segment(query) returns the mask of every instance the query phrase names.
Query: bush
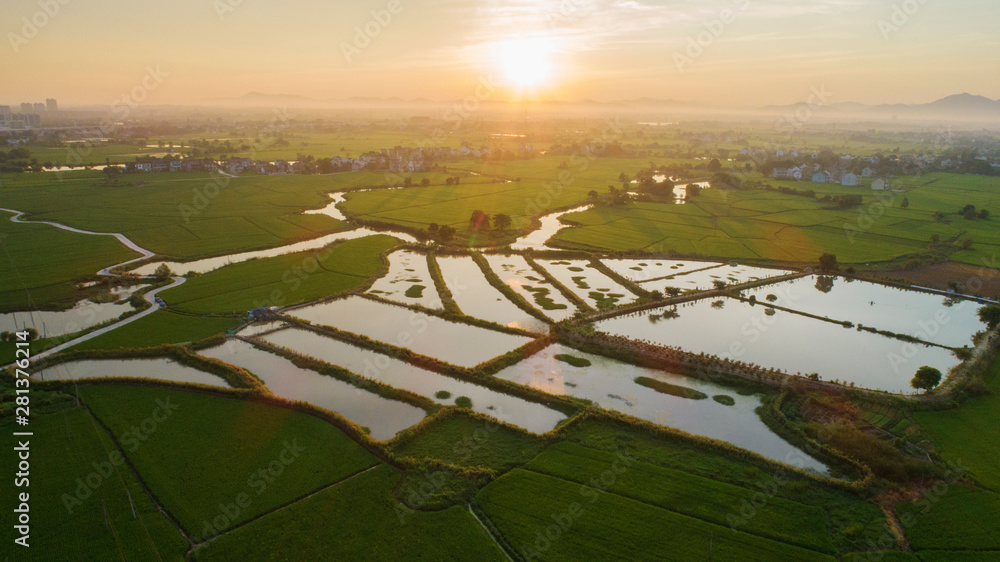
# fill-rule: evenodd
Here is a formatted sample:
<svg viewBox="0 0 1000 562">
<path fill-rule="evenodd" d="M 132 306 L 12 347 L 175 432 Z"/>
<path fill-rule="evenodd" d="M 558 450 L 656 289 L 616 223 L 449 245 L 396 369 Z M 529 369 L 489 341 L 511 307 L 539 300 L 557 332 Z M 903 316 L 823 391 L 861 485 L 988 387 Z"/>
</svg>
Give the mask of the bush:
<svg viewBox="0 0 1000 562">
<path fill-rule="evenodd" d="M 472 400 L 465 396 L 461 396 L 455 399 L 455 403 L 458 407 L 471 409 L 473 405 Z"/>
</svg>

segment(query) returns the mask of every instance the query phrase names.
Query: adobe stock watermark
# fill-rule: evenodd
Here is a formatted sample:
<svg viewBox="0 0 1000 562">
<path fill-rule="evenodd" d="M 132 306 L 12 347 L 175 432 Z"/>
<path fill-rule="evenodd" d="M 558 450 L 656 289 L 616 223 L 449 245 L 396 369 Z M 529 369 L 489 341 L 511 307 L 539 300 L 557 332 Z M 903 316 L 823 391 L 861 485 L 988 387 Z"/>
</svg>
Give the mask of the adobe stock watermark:
<svg viewBox="0 0 1000 562">
<path fill-rule="evenodd" d="M 70 0 L 39 0 L 36 5 L 40 8 L 30 16 L 22 17 L 20 33 L 8 32 L 8 40 L 14 53 L 18 54 L 22 48 L 38 35 L 41 30 L 48 26 L 51 21 L 60 14 L 63 6 L 69 4 Z"/>
<path fill-rule="evenodd" d="M 880 19 L 877 23 L 878 28 L 885 41 L 889 41 L 892 34 L 897 33 L 903 27 L 909 23 L 911 17 L 918 13 L 928 0 L 905 0 L 900 4 L 893 4 L 890 16 L 886 19 Z"/>
<path fill-rule="evenodd" d="M 236 11 L 238 7 L 242 6 L 245 0 L 213 0 L 212 6 L 219 18 L 220 22 L 225 20 L 228 15 Z"/>
<path fill-rule="evenodd" d="M 799 130 L 814 117 L 815 113 L 821 110 L 830 104 L 830 99 L 834 94 L 826 90 L 824 83 L 818 87 L 814 86 L 810 88 L 810 95 L 804 103 L 799 104 L 795 110 L 778 119 L 775 124 L 775 128 L 780 131 L 793 132 L 791 131 Z"/>
<path fill-rule="evenodd" d="M 555 27 L 569 23 L 574 20 L 590 14 L 594 9 L 594 4 L 593 0 L 558 0 L 554 9 L 551 9 L 546 12 L 546 20 L 550 27 Z"/>
<path fill-rule="evenodd" d="M 707 51 L 723 34 L 728 26 L 736 21 L 739 13 L 745 11 L 750 5 L 750 0 L 731 0 L 731 5 L 722 9 L 715 18 L 702 22 L 705 29 L 692 36 L 688 36 L 684 50 L 673 52 L 672 57 L 678 72 L 682 73 Z"/>
<path fill-rule="evenodd" d="M 482 103 L 490 99 L 497 89 L 498 83 L 494 81 L 492 75 L 480 75 L 477 80 L 471 94 L 455 102 L 443 112 L 443 117 L 446 123 L 450 124 L 453 131 L 461 128 L 466 121 L 481 108 Z M 437 146 L 443 143 L 447 137 L 447 132 L 440 127 L 435 127 L 431 134 L 417 143 L 420 148 Z"/>
<path fill-rule="evenodd" d="M 117 468 L 125 463 L 125 457 L 115 449 L 108 453 L 106 460 L 92 462 L 93 471 L 76 479 L 77 488 L 71 493 L 63 493 L 61 499 L 66 510 L 70 514 L 85 501 L 93 495 L 115 472 Z M 130 452 L 134 452 L 158 430 L 162 423 L 166 422 L 180 406 L 168 399 L 155 399 L 156 405 L 149 416 L 137 425 L 132 426 L 119 436 L 120 444 Z"/>
<path fill-rule="evenodd" d="M 380 36 L 383 32 L 403 10 L 403 6 L 400 0 L 390 0 L 383 9 L 370 11 L 371 17 L 363 26 L 354 26 L 355 33 L 352 42 L 341 42 L 340 49 L 347 63 L 351 64 L 354 57 L 361 55 L 363 51 L 369 47 L 374 39 Z"/>
</svg>

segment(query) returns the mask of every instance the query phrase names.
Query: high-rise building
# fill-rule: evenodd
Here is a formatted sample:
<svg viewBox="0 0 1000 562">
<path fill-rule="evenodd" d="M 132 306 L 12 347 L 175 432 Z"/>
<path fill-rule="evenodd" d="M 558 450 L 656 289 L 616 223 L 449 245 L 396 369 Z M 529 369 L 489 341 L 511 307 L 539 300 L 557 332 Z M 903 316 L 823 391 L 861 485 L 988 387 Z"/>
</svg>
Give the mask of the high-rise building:
<svg viewBox="0 0 1000 562">
<path fill-rule="evenodd" d="M 58 113 L 57 100 L 53 98 L 49 98 L 45 100 L 47 112 L 53 114 Z"/>
<path fill-rule="evenodd" d="M 12 112 L 10 106 L 4 105 L 0 105 L 0 119 L 5 121 L 10 119 Z"/>
<path fill-rule="evenodd" d="M 32 113 L 33 109 L 33 108 L 31 103 L 21 103 L 20 108 L 21 106 L 21 113 L 24 114 L 28 114 Z"/>
<path fill-rule="evenodd" d="M 46 110 L 46 107 L 44 103 L 34 103 L 33 106 L 33 113 L 40 114 L 38 115 L 45 114 Z"/>
</svg>

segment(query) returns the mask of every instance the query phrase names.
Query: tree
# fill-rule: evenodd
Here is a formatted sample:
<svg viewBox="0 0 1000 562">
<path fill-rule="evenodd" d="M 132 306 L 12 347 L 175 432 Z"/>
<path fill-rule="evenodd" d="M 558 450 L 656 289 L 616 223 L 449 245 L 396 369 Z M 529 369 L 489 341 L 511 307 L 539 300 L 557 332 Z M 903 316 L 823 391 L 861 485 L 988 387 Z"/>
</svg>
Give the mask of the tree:
<svg viewBox="0 0 1000 562">
<path fill-rule="evenodd" d="M 488 214 L 481 210 L 474 210 L 470 218 L 469 225 L 470 229 L 478 229 L 484 226 L 487 227 L 489 226 L 490 218 Z"/>
<path fill-rule="evenodd" d="M 988 325 L 990 329 L 995 328 L 1000 322 L 1000 305 L 989 305 L 980 308 L 978 311 L 978 315 L 980 320 Z"/>
<path fill-rule="evenodd" d="M 929 391 L 938 385 L 942 378 L 942 374 L 938 369 L 928 366 L 922 366 L 917 371 L 911 382 L 911 386 L 916 389 L 920 389 Z"/>
<path fill-rule="evenodd" d="M 908 208 L 909 204 L 909 201 L 907 197 L 904 197 L 901 203 L 901 208 Z"/>
<path fill-rule="evenodd" d="M 985 209 L 981 209 L 979 212 L 979 219 L 982 220 L 987 220 L 989 217 L 989 210 Z"/>
<path fill-rule="evenodd" d="M 823 293 L 830 293 L 834 286 L 835 276 L 818 276 L 816 281 L 815 288 L 819 291 Z"/>
<path fill-rule="evenodd" d="M 165 263 L 161 263 L 154 272 L 154 277 L 159 279 L 164 280 L 170 277 L 172 273 L 169 267 Z"/>
<path fill-rule="evenodd" d="M 594 200 L 598 199 L 599 195 L 599 194 L 596 190 L 592 190 L 588 192 L 588 196 L 589 198 Z"/>
<path fill-rule="evenodd" d="M 825 253 L 820 256 L 819 261 L 819 270 L 826 272 L 832 272 L 838 270 L 837 259 L 835 255 L 829 253 Z"/>
<path fill-rule="evenodd" d="M 686 198 L 691 198 L 696 197 L 700 194 L 701 190 L 700 186 L 696 184 L 691 184 L 686 187 Z"/>
<path fill-rule="evenodd" d="M 936 234 L 933 234 L 930 238 L 930 243 L 935 244 L 941 243 L 940 242 L 940 235 Z"/>
<path fill-rule="evenodd" d="M 448 225 L 443 225 L 438 228 L 437 234 L 437 240 L 442 243 L 447 243 L 451 241 L 455 236 L 457 232 L 454 228 Z"/>
<path fill-rule="evenodd" d="M 427 179 L 426 177 L 422 179 L 420 183 L 422 187 L 426 187 L 430 185 L 430 181 L 428 177 Z"/>
<path fill-rule="evenodd" d="M 712 172 L 717 172 L 721 170 L 721 164 L 718 158 L 713 158 L 709 163 L 707 167 L 707 171 Z"/>
<path fill-rule="evenodd" d="M 493 225 L 494 229 L 503 231 L 510 227 L 512 223 L 511 217 L 506 214 L 495 214 L 493 217 Z"/>
<path fill-rule="evenodd" d="M 973 241 L 971 238 L 967 237 L 962 242 L 961 247 L 966 250 L 971 248 Z"/>
</svg>

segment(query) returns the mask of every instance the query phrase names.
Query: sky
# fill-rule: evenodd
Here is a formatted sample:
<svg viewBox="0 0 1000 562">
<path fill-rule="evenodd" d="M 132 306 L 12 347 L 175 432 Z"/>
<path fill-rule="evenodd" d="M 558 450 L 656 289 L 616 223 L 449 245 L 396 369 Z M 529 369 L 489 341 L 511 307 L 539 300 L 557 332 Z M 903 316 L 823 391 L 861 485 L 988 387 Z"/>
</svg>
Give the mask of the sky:
<svg viewBox="0 0 1000 562">
<path fill-rule="evenodd" d="M 814 90 L 829 92 L 830 102 L 923 103 L 963 91 L 1000 99 L 1000 1 L 982 0 L 391 0 L 321 2 L 248 0 L 5 0 L 0 27 L 0 103 L 10 104 L 56 97 L 61 105 L 109 104 L 133 93 L 145 104 L 196 104 L 207 99 L 239 97 L 251 91 L 338 100 L 355 96 L 445 100 L 485 95 L 493 99 L 624 100 L 646 97 L 739 107 L 805 102 Z"/>
</svg>

